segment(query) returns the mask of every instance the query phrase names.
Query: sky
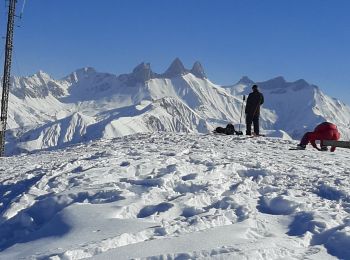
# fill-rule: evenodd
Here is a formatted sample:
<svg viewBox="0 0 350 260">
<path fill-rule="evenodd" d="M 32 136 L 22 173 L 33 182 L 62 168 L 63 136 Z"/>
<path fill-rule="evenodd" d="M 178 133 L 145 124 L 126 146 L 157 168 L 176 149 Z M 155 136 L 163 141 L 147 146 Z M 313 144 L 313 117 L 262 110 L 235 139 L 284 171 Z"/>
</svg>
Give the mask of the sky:
<svg viewBox="0 0 350 260">
<path fill-rule="evenodd" d="M 229 85 L 236 83 L 242 76 L 247 76 L 255 81 L 264 81 L 281 75 L 288 81 L 294 81 L 302 78 L 311 83 L 319 86 L 326 94 L 350 104 L 350 15 L 350 1 L 344 0 L 163 0 L 27 0 L 25 4 L 22 19 L 17 18 L 14 39 L 14 53 L 12 73 L 19 76 L 28 76 L 42 69 L 55 78 L 61 78 L 82 67 L 94 67 L 97 71 L 117 74 L 128 73 L 141 62 L 150 62 L 154 72 L 163 73 L 175 58 L 179 57 L 187 68 L 191 68 L 195 61 L 201 62 L 209 79 L 216 84 Z M 6 19 L 5 0 L 1 0 L 1 34 L 5 35 Z M 23 0 L 18 0 L 17 15 L 21 12 Z M 3 37 L 1 41 L 3 47 L 5 42 Z M 2 61 L 5 51 L 1 51 Z"/>
</svg>

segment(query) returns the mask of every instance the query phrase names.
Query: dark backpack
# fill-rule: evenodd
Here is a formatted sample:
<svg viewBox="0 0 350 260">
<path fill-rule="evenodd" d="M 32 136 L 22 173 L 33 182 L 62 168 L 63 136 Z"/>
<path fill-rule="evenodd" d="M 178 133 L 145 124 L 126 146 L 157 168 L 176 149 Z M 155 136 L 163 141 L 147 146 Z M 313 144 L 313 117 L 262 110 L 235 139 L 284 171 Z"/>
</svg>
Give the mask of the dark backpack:
<svg viewBox="0 0 350 260">
<path fill-rule="evenodd" d="M 234 135 L 236 131 L 235 130 L 234 126 L 232 124 L 228 124 L 226 127 L 226 134 L 229 135 Z"/>
<path fill-rule="evenodd" d="M 222 127 L 218 127 L 212 132 L 216 133 L 225 134 L 226 133 L 226 129 Z"/>
<path fill-rule="evenodd" d="M 214 131 L 214 133 L 220 133 L 230 135 L 234 135 L 236 132 L 234 126 L 232 124 L 228 124 L 226 127 L 226 128 L 221 127 L 217 127 Z"/>
</svg>

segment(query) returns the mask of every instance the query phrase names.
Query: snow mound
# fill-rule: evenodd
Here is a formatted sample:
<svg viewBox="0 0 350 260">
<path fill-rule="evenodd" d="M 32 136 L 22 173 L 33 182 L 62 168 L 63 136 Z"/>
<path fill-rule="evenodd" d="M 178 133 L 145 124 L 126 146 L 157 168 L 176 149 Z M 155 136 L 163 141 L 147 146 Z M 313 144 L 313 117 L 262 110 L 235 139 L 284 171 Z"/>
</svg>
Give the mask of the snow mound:
<svg viewBox="0 0 350 260">
<path fill-rule="evenodd" d="M 303 151 L 289 151 L 288 147 L 296 145 L 295 141 L 269 137 L 221 136 L 196 133 L 181 133 L 159 132 L 130 135 L 112 139 L 100 139 L 59 149 L 18 156 L 0 158 L 0 249 L 0 259 L 140 259 L 191 259 L 196 258 L 241 259 L 347 259 L 349 252 L 349 216 L 350 208 L 349 163 L 347 150 L 338 149 L 336 153 L 322 152 L 309 148 Z M 150 112 L 174 101 L 168 98 L 156 102 L 139 104 L 138 109 Z M 84 116 L 76 115 L 71 120 L 79 121 Z"/>
</svg>

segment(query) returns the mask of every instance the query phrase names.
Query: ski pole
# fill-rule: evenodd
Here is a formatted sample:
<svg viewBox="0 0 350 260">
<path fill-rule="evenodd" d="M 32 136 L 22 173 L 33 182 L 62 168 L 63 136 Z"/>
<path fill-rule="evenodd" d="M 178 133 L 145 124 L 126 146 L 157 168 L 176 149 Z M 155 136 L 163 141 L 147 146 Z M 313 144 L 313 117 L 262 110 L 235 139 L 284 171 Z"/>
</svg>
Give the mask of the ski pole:
<svg viewBox="0 0 350 260">
<path fill-rule="evenodd" d="M 240 120 L 239 127 L 239 131 L 240 133 L 241 125 L 241 121 L 243 110 L 244 105 L 245 101 L 245 95 L 243 95 L 243 100 L 241 110 Z"/>
</svg>

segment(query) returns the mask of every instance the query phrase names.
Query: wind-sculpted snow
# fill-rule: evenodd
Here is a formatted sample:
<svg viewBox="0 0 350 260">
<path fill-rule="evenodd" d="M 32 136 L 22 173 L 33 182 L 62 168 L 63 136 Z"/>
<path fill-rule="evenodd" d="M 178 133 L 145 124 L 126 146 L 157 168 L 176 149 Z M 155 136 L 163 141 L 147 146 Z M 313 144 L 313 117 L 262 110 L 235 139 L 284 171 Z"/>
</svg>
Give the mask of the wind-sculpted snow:
<svg viewBox="0 0 350 260">
<path fill-rule="evenodd" d="M 334 153 L 317 151 L 309 147 L 304 151 L 289 151 L 288 147 L 296 145 L 295 141 L 272 138 L 174 133 L 157 133 L 139 134 L 111 139 L 102 139 L 55 150 L 26 155 L 0 158 L 0 259 L 197 259 L 349 259 L 350 237 L 350 155 L 347 149 L 339 149 Z"/>
</svg>

